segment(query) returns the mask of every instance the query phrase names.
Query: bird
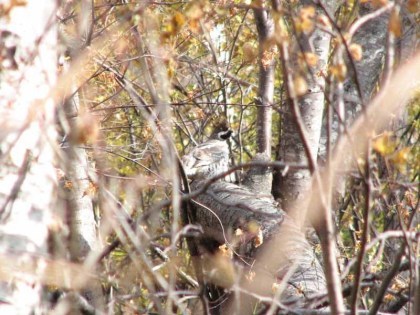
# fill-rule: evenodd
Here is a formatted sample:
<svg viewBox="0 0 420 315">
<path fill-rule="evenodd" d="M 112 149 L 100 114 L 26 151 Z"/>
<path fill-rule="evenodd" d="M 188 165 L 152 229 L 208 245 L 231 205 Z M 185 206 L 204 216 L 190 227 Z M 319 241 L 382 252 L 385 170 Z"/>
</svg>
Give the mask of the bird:
<svg viewBox="0 0 420 315">
<path fill-rule="evenodd" d="M 231 136 L 233 132 L 231 129 L 219 130 L 215 130 L 209 140 L 200 144 L 194 148 L 187 154 L 183 156 L 181 160 L 184 168 L 185 173 L 189 179 L 194 180 L 208 179 L 228 171 L 229 165 L 229 147 L 227 141 Z"/>
</svg>

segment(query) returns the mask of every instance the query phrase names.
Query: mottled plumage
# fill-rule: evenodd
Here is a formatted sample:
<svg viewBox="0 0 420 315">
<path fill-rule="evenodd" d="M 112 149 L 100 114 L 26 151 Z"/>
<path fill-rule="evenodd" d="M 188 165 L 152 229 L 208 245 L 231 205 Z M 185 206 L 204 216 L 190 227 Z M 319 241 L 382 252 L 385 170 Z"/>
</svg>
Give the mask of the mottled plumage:
<svg viewBox="0 0 420 315">
<path fill-rule="evenodd" d="M 229 166 L 229 148 L 226 140 L 231 136 L 232 132 L 230 129 L 226 131 L 222 131 L 215 134 L 214 138 L 197 146 L 188 154 L 182 157 L 182 162 L 187 176 L 191 179 L 199 179 L 210 178 L 227 171 Z"/>
</svg>

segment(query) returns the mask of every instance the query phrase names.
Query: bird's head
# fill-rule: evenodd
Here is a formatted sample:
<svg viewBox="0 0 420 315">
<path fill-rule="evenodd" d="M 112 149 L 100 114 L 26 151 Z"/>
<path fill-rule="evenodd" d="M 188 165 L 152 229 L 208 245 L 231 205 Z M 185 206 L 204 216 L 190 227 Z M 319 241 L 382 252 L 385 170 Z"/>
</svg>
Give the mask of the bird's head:
<svg viewBox="0 0 420 315">
<path fill-rule="evenodd" d="M 227 129 L 229 130 L 219 131 L 216 135 L 217 139 L 220 140 L 224 141 L 228 139 L 232 136 L 233 132 L 231 129 Z"/>
<path fill-rule="evenodd" d="M 215 139 L 223 141 L 227 140 L 231 137 L 233 133 L 232 129 L 230 129 L 228 124 L 226 120 L 224 119 L 214 124 L 213 130 L 212 134 L 210 138 L 213 139 Z"/>
</svg>

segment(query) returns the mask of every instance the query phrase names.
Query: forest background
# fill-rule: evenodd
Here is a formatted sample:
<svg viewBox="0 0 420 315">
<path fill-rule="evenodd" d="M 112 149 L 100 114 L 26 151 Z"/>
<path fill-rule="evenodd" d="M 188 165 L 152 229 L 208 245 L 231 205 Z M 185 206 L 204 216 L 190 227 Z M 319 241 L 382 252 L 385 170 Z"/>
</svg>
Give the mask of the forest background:
<svg viewBox="0 0 420 315">
<path fill-rule="evenodd" d="M 0 314 L 337 314 L 420 314 L 419 229 L 419 150 L 420 106 L 419 3 L 415 0 L 218 1 L 9 0 L 0 2 L 0 122 Z M 217 177 L 194 183 L 184 178 L 180 158 L 198 144 L 207 141 L 216 125 L 225 120 L 234 133 L 229 142 L 231 170 Z"/>
</svg>

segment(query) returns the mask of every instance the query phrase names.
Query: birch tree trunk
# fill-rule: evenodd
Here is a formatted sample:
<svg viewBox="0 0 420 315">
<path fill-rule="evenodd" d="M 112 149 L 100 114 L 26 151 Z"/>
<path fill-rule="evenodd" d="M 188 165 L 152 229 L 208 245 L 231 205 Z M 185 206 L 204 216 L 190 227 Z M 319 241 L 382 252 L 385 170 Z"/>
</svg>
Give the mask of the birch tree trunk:
<svg viewBox="0 0 420 315">
<path fill-rule="evenodd" d="M 272 131 L 272 111 L 274 91 L 274 85 L 275 61 L 274 54 L 269 47 L 268 42 L 273 35 L 274 27 L 272 18 L 268 11 L 258 8 L 253 8 L 257 28 L 259 47 L 259 58 L 258 62 L 259 66 L 259 80 L 257 104 L 257 154 L 253 159 L 254 161 L 265 162 L 271 161 Z M 249 170 L 244 179 L 244 185 L 259 195 L 267 195 L 271 196 L 271 189 L 273 176 L 271 168 L 262 166 L 257 168 Z"/>
<path fill-rule="evenodd" d="M 95 259 L 101 247 L 99 241 L 92 197 L 96 194 L 96 175 L 88 173 L 91 168 L 86 150 L 81 147 L 82 143 L 77 143 L 78 136 L 89 137 L 93 140 L 97 131 L 96 123 L 92 117 L 81 109 L 78 91 L 63 104 L 63 108 L 65 131 L 62 147 L 61 166 L 64 171 L 65 176 L 61 182 L 60 188 L 65 216 L 68 220 L 69 235 L 68 239 L 69 245 L 67 249 L 73 262 L 84 263 L 86 270 L 95 271 L 97 268 Z M 96 280 L 91 281 L 83 292 L 84 296 L 88 302 L 98 309 L 104 309 L 104 299 L 100 282 Z"/>
<path fill-rule="evenodd" d="M 77 81 L 72 81 L 66 92 L 67 97 L 62 106 L 61 116 L 62 136 L 62 153 L 61 166 L 64 170 L 66 182 L 71 183 L 62 187 L 64 206 L 69 227 L 69 253 L 72 261 L 84 263 L 87 268 L 93 270 L 97 269 L 95 257 L 100 248 L 94 211 L 92 196 L 96 194 L 97 187 L 95 174 L 88 172 L 91 167 L 86 149 L 82 147 L 87 143 L 96 143 L 99 127 L 93 116 L 89 114 L 87 106 L 81 102 L 80 94 L 84 87 L 77 87 Z M 68 25 L 61 25 L 60 34 L 66 46 L 66 50 L 73 60 L 81 57 L 84 48 L 90 44 L 93 28 L 93 0 L 82 0 L 79 14 L 74 13 L 74 3 L 70 2 L 64 3 L 60 9 L 61 18 L 68 21 Z M 92 281 L 83 293 L 89 303 L 100 309 L 104 309 L 104 299 L 99 281 Z M 63 68 L 67 75 L 76 70 L 71 68 L 71 63 L 64 61 Z M 68 32 L 67 29 L 72 27 L 71 22 L 76 26 L 77 32 L 73 33 Z M 74 19 L 69 19 L 69 16 L 74 16 Z"/>
<path fill-rule="evenodd" d="M 1 105 L 0 110 L 0 144 L 1 166 L 0 173 L 0 249 L 2 268 L 0 275 L 0 314 L 32 314 L 39 311 L 41 299 L 41 284 L 40 280 L 47 271 L 39 258 L 48 257 L 48 245 L 49 229 L 53 222 L 53 212 L 56 195 L 56 172 L 54 167 L 56 135 L 54 115 L 55 105 L 50 93 L 56 82 L 57 41 L 56 16 L 57 3 L 53 0 L 43 1 L 29 0 L 19 5 L 12 2 L 7 15 L 3 15 L 0 20 L 2 60 L 0 98 Z M 14 269 L 22 272 L 9 272 Z"/>
<path fill-rule="evenodd" d="M 270 51 L 266 48 L 268 47 L 267 42 L 273 34 L 274 27 L 272 19 L 268 12 L 258 8 L 254 8 L 254 15 L 257 27 L 259 46 L 259 77 L 258 98 L 257 102 L 258 106 L 257 113 L 257 147 L 258 153 L 264 153 L 271 157 L 271 146 L 272 108 L 274 89 L 274 82 L 275 58 L 270 56 Z"/>
<path fill-rule="evenodd" d="M 298 46 L 292 48 L 290 59 L 292 63 L 282 70 L 290 73 L 294 80 L 294 85 L 300 84 L 298 79 L 302 74 L 296 62 L 300 56 L 311 56 L 307 54 L 315 55 L 318 61 L 315 65 L 307 64 L 308 70 L 305 79 L 307 86 L 306 91 L 298 98 L 298 113 L 293 112 L 292 106 L 289 99 L 283 108 L 280 149 L 276 158 L 287 163 L 294 162 L 311 165 L 310 159 L 316 163 L 321 131 L 325 96 L 325 74 L 328 61 L 328 56 L 331 38 L 330 34 L 316 27 L 311 34 L 297 33 Z M 291 170 L 284 176 L 277 172 L 273 185 L 274 198 L 281 197 L 283 208 L 302 224 L 305 218 L 301 211 L 308 206 L 303 202 L 311 184 L 311 177 L 310 170 Z M 332 13 L 336 5 L 335 1 L 327 1 L 326 6 Z M 306 131 L 306 139 L 302 139 L 297 124 L 303 124 L 301 127 Z M 317 10 L 317 14 L 321 14 L 322 10 Z M 299 202 L 299 209 L 294 208 Z M 301 1 L 302 5 L 307 2 Z M 295 89 L 300 88 L 295 85 Z"/>
</svg>

